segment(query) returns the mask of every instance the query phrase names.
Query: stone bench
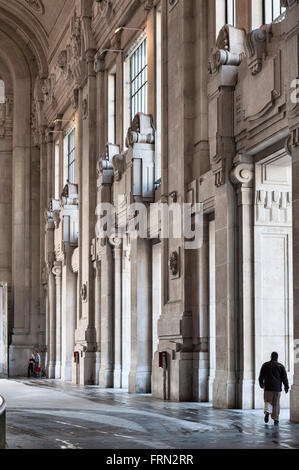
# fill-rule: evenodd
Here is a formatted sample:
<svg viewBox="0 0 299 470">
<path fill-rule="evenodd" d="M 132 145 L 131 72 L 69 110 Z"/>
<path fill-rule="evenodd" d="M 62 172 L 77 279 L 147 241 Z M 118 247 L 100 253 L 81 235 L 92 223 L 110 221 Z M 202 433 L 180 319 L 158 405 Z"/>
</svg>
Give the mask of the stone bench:
<svg viewBox="0 0 299 470">
<path fill-rule="evenodd" d="M 4 449 L 6 445 L 6 404 L 4 398 L 3 399 L 0 395 L 0 449 Z"/>
</svg>

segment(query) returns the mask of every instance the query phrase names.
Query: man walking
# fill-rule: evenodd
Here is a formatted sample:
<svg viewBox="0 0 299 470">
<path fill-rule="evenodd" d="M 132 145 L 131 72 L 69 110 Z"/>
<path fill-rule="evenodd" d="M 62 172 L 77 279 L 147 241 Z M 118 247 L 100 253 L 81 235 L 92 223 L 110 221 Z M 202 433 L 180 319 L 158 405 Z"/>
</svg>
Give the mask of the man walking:
<svg viewBox="0 0 299 470">
<path fill-rule="evenodd" d="M 289 390 L 289 385 L 286 371 L 284 366 L 278 362 L 278 353 L 274 351 L 271 355 L 271 361 L 264 363 L 261 369 L 259 379 L 260 387 L 264 389 L 265 415 L 265 423 L 269 423 L 269 418 L 270 412 L 275 425 L 279 424 L 280 405 L 280 401 L 282 389 L 282 382 L 284 385 L 285 393 L 287 394 Z"/>
</svg>

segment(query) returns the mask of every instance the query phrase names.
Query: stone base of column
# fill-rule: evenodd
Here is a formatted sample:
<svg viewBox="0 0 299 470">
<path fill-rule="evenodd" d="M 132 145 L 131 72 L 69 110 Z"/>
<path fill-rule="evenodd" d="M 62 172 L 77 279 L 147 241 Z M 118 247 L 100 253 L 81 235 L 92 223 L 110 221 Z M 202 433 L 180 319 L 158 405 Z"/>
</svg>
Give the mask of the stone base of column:
<svg viewBox="0 0 299 470">
<path fill-rule="evenodd" d="M 99 378 L 100 368 L 101 354 L 100 352 L 96 352 L 95 355 L 96 359 L 95 370 L 95 380 L 94 384 L 97 385 L 99 385 Z"/>
<path fill-rule="evenodd" d="M 121 388 L 122 386 L 122 372 L 120 368 L 116 369 L 114 369 L 113 378 L 113 387 L 116 388 Z"/>
<path fill-rule="evenodd" d="M 51 363 L 51 361 L 48 365 L 47 372 L 47 377 L 50 379 L 54 379 L 55 377 L 55 363 Z"/>
<path fill-rule="evenodd" d="M 147 370 L 137 370 L 139 371 L 134 370 L 129 373 L 129 385 L 128 389 L 129 393 L 135 393 L 133 394 L 144 393 L 151 393 L 151 371 Z"/>
<path fill-rule="evenodd" d="M 34 353 L 35 349 L 33 345 L 9 345 L 9 370 L 8 372 L 10 377 L 26 377 L 28 374 L 28 361 L 32 354 Z"/>
<path fill-rule="evenodd" d="M 227 373 L 225 371 L 225 377 L 221 377 L 218 371 L 218 378 L 216 373 L 216 375 L 213 386 L 213 407 L 220 409 L 231 409 L 236 408 L 236 386 L 235 382 L 227 377 Z"/>
<path fill-rule="evenodd" d="M 79 371 L 80 369 L 79 376 L 79 384 L 82 385 L 94 385 L 95 383 L 95 353 L 93 352 L 84 352 L 82 357 L 80 357 L 79 364 L 80 366 Z"/>
<path fill-rule="evenodd" d="M 129 374 L 130 372 L 129 368 L 125 368 L 127 369 L 122 369 L 122 388 L 124 389 L 128 389 L 129 383 Z"/>
<path fill-rule="evenodd" d="M 294 384 L 291 389 L 290 396 L 290 417 L 291 421 L 298 423 L 299 423 L 299 385 L 295 384 Z"/>
<path fill-rule="evenodd" d="M 240 409 L 245 409 L 249 410 L 250 409 L 254 409 L 255 405 L 255 396 L 256 384 L 255 380 L 249 379 L 243 379 L 237 386 L 237 401 L 236 406 Z"/>
<path fill-rule="evenodd" d="M 193 396 L 194 401 L 205 402 L 209 402 L 209 374 L 208 353 L 196 353 L 199 354 L 199 361 L 196 360 L 194 366 L 193 364 L 194 370 L 194 379 L 196 379 L 196 382 L 193 387 L 194 392 Z"/>
<path fill-rule="evenodd" d="M 72 381 L 72 364 L 71 362 L 67 362 L 64 364 L 62 364 L 61 371 L 61 380 L 66 381 Z"/>
<path fill-rule="evenodd" d="M 164 378 L 163 369 L 159 367 L 159 352 L 156 352 L 153 363 L 153 368 L 152 391 L 153 397 L 164 400 L 164 391 L 166 387 L 166 400 L 167 399 L 175 402 L 194 401 L 192 382 L 193 380 L 192 374 L 193 374 L 193 352 L 176 352 L 173 359 L 172 357 L 173 351 L 168 350 L 166 381 L 166 386 L 164 384 Z"/>
<path fill-rule="evenodd" d="M 61 379 L 61 364 L 60 362 L 56 362 L 55 367 L 55 379 Z"/>
<path fill-rule="evenodd" d="M 100 388 L 113 388 L 113 370 L 111 369 L 105 369 L 101 368 L 100 370 L 99 377 L 99 384 Z"/>
</svg>

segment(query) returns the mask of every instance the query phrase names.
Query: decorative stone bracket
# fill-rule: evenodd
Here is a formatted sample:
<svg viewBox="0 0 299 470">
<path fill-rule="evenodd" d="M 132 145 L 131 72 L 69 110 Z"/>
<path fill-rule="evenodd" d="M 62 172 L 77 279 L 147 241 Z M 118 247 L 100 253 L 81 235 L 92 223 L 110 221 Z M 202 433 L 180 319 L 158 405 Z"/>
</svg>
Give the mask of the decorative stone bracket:
<svg viewBox="0 0 299 470">
<path fill-rule="evenodd" d="M 240 185 L 244 187 L 253 187 L 254 169 L 254 165 L 252 161 L 252 157 L 245 155 L 238 155 L 234 160 L 234 168 L 232 169 L 230 177 L 233 184 Z"/>
<path fill-rule="evenodd" d="M 265 25 L 258 29 L 254 30 L 248 33 L 246 37 L 246 44 L 245 42 L 248 66 L 250 70 L 252 75 L 256 75 L 262 70 L 263 62 L 267 54 L 267 39 L 271 25 Z"/>
<path fill-rule="evenodd" d="M 208 62 L 208 69 L 210 74 L 214 74 L 217 73 L 222 65 L 226 65 L 239 66 L 245 54 L 244 44 L 245 40 L 245 34 L 243 30 L 240 30 L 229 25 L 225 25 L 220 31 L 216 43 L 216 47 L 213 49 Z"/>
</svg>

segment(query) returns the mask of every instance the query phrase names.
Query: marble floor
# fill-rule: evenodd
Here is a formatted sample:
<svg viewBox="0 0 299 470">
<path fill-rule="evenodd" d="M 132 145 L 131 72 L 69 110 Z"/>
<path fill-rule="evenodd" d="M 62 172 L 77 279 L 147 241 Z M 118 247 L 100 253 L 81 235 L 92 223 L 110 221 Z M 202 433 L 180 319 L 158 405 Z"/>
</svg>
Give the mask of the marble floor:
<svg viewBox="0 0 299 470">
<path fill-rule="evenodd" d="M 289 410 L 282 410 L 279 427 L 274 427 L 272 420 L 267 426 L 263 420 L 263 411 L 219 410 L 213 409 L 210 404 L 192 403 L 172 403 L 156 400 L 150 395 L 129 395 L 126 391 L 104 390 L 94 386 L 78 386 L 56 380 L 26 379 L 11 380 L 0 379 L 0 393 L 7 401 L 7 449 L 237 449 L 299 449 L 299 424 L 294 424 L 289 421 Z"/>
</svg>

